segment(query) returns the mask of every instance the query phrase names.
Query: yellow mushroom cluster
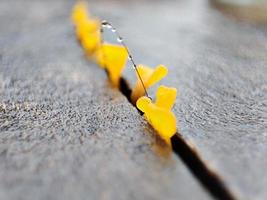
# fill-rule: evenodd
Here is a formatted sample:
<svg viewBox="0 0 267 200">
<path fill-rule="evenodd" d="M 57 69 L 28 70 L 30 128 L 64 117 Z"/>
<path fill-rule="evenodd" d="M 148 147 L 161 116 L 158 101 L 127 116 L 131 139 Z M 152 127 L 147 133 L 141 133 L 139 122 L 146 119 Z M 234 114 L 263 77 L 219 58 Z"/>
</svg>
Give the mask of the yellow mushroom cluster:
<svg viewBox="0 0 267 200">
<path fill-rule="evenodd" d="M 141 64 L 136 66 L 137 74 L 136 72 L 137 80 L 132 90 L 131 97 L 132 103 L 137 106 L 138 109 L 143 112 L 146 119 L 158 133 L 161 138 L 165 140 L 167 144 L 171 145 L 170 139 L 176 132 L 176 118 L 171 110 L 175 102 L 177 92 L 175 88 L 163 86 L 164 85 L 159 86 L 157 90 L 155 102 L 153 102 L 149 97 L 145 96 L 144 86 L 146 90 L 153 86 L 167 75 L 168 69 L 163 65 L 159 65 L 154 69 Z M 120 81 L 123 70 L 127 63 L 128 57 L 129 57 L 127 49 L 121 45 L 107 43 L 103 41 L 101 33 L 101 23 L 99 19 L 92 17 L 88 11 L 88 7 L 87 3 L 83 1 L 79 1 L 75 5 L 72 12 L 72 20 L 75 26 L 76 36 L 85 52 L 88 58 L 92 60 L 107 71 L 111 83 L 116 87 L 120 88 Z"/>
</svg>

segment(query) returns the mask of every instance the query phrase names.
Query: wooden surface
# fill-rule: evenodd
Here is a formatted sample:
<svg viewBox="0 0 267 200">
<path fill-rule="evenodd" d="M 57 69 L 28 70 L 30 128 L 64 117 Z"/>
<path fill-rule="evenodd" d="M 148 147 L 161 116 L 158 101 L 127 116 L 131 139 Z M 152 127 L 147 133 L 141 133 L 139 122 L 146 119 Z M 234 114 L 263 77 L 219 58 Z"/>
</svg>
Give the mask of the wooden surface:
<svg viewBox="0 0 267 200">
<path fill-rule="evenodd" d="M 112 22 L 120 31 L 138 63 L 146 64 L 153 66 L 162 63 L 169 67 L 169 75 L 162 83 L 171 86 L 177 87 L 180 91 L 174 111 L 178 117 L 180 134 L 191 144 L 205 162 L 207 166 L 216 172 L 236 196 L 240 199 L 259 199 L 263 200 L 267 198 L 267 175 L 266 171 L 267 161 L 267 54 L 267 26 L 259 26 L 242 23 L 226 17 L 216 10 L 212 9 L 206 1 L 168 1 L 142 4 L 138 2 L 125 3 L 103 2 L 91 2 L 91 8 L 95 13 Z M 132 80 L 132 73 L 128 70 L 125 76 Z M 151 96 L 155 95 L 155 88 L 149 91 Z M 117 11 L 123 11 L 123 15 Z"/>
<path fill-rule="evenodd" d="M 104 71 L 91 63 L 86 62 L 81 50 L 75 40 L 74 33 L 69 19 L 70 9 L 73 3 L 64 1 L 29 1 L 21 0 L 11 1 L 0 0 L 0 9 L 0 119 L 0 199 L 34 199 L 115 199 L 199 199 L 208 200 L 210 196 L 192 175 L 178 157 L 174 155 L 159 141 L 155 139 L 155 134 L 151 128 L 120 92 L 111 87 L 107 81 Z"/>
</svg>

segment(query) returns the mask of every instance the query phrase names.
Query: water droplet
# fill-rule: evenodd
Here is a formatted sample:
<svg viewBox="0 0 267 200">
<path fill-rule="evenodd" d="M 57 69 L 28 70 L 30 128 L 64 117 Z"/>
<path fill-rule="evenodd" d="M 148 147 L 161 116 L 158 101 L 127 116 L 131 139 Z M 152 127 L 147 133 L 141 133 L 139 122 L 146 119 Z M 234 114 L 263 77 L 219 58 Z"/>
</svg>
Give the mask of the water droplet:
<svg viewBox="0 0 267 200">
<path fill-rule="evenodd" d="M 114 33 L 117 31 L 115 30 L 117 29 L 113 28 L 110 30 Z"/>
<path fill-rule="evenodd" d="M 113 27 L 109 24 L 106 24 L 106 28 L 111 29 Z"/>
<path fill-rule="evenodd" d="M 103 28 L 107 27 L 107 23 L 108 25 L 107 21 L 103 20 L 101 23 L 102 27 L 105 27 Z"/>
<path fill-rule="evenodd" d="M 117 41 L 121 43 L 123 41 L 121 37 L 119 37 L 118 36 Z"/>
</svg>

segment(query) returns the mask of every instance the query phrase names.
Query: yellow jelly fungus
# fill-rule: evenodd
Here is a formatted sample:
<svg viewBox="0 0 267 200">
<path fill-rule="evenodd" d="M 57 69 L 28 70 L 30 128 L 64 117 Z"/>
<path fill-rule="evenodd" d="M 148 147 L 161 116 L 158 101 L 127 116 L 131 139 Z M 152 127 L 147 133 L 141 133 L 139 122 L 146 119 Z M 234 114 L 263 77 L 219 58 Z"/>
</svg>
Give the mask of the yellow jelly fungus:
<svg viewBox="0 0 267 200">
<path fill-rule="evenodd" d="M 162 85 L 158 87 L 157 91 L 155 104 L 156 106 L 164 108 L 168 110 L 171 110 L 175 102 L 176 98 L 177 91 L 176 88 L 168 87 Z"/>
<path fill-rule="evenodd" d="M 144 113 L 147 120 L 158 133 L 162 139 L 164 139 L 167 143 L 167 144 L 171 145 L 171 143 L 170 139 L 176 132 L 176 119 L 175 115 L 171 112 L 171 108 L 174 102 L 174 97 L 176 97 L 176 89 L 174 88 L 169 88 L 164 86 L 160 86 L 157 92 L 157 96 L 156 103 L 151 102 L 151 101 L 152 100 L 147 97 L 143 96 L 144 97 L 139 98 L 136 104 L 139 110 L 140 109 Z M 167 100 L 168 98 L 169 96 L 171 100 Z"/>
<path fill-rule="evenodd" d="M 89 18 L 88 7 L 87 3 L 84 1 L 78 1 L 75 5 L 72 12 L 72 20 L 76 27 L 77 26 L 78 26 Z"/>
<path fill-rule="evenodd" d="M 101 43 L 101 34 L 99 30 L 91 33 L 86 34 L 88 35 L 84 35 L 84 37 L 82 37 L 80 41 L 83 48 L 88 56 L 90 56 L 100 47 Z"/>
<path fill-rule="evenodd" d="M 95 33 L 100 31 L 100 28 L 101 24 L 99 20 L 97 19 L 88 19 L 86 20 L 85 20 L 79 24 L 80 25 L 76 27 L 76 35 L 79 40 L 81 40 L 88 37 L 88 34 L 95 34 Z"/>
<path fill-rule="evenodd" d="M 97 62 L 100 66 L 104 68 L 108 71 L 109 77 L 113 85 L 117 87 L 119 86 L 119 82 L 120 80 L 121 74 L 126 64 L 128 56 L 128 54 L 126 50 L 123 46 L 114 44 L 104 43 L 97 51 L 95 55 L 95 58 Z"/>
<path fill-rule="evenodd" d="M 97 19 L 92 18 L 89 16 L 87 3 L 84 1 L 80 1 L 74 6 L 72 14 L 72 19 L 76 27 L 76 35 L 87 55 L 92 55 L 95 50 L 100 46 L 101 42 L 101 37 L 100 30 L 101 24 L 99 20 Z"/>
<path fill-rule="evenodd" d="M 143 81 L 145 88 L 147 89 L 155 84 L 167 75 L 168 71 L 168 70 L 165 66 L 161 65 L 158 66 L 154 69 L 151 68 L 144 65 L 139 65 L 138 64 L 137 69 Z M 145 93 L 142 83 L 137 73 L 137 81 L 135 86 L 131 95 L 131 100 L 133 104 L 135 104 L 138 98 L 144 95 Z"/>
</svg>

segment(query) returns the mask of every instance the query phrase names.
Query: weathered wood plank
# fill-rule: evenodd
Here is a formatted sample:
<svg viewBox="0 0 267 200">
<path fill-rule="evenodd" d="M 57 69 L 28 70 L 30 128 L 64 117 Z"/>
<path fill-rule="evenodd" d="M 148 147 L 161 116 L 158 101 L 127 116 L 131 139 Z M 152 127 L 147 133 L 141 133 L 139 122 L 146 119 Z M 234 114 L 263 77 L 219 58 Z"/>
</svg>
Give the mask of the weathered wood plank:
<svg viewBox="0 0 267 200">
<path fill-rule="evenodd" d="M 136 60 L 140 63 L 151 65 L 162 63 L 170 67 L 169 76 L 162 83 L 179 88 L 180 94 L 174 110 L 179 119 L 180 132 L 188 141 L 193 143 L 201 156 L 211 168 L 215 170 L 240 199 L 267 199 L 266 185 L 267 181 L 266 169 L 267 163 L 267 63 L 266 55 L 267 49 L 267 28 L 237 22 L 226 17 L 217 11 L 210 8 L 207 1 L 166 1 L 142 4 L 138 2 L 124 3 L 92 3 L 92 9 L 117 26 L 131 49 Z M 118 15 L 117 10 L 124 10 L 124 16 Z M 127 71 L 127 77 L 134 76 Z"/>
<path fill-rule="evenodd" d="M 117 90 L 111 88 L 107 82 L 105 73 L 100 69 L 92 64 L 87 63 L 83 57 L 82 52 L 75 41 L 74 34 L 69 19 L 70 8 L 72 4 L 65 1 L 2 1 L 0 3 L 0 24 L 1 28 L 0 43 L 0 159 L 0 199 L 132 199 L 210 199 L 209 195 L 205 192 L 180 160 L 170 153 L 168 159 L 157 154 L 154 147 L 159 147 L 154 137 L 154 133 L 138 113 Z M 161 151 L 166 151 L 166 147 L 162 147 Z"/>
</svg>

